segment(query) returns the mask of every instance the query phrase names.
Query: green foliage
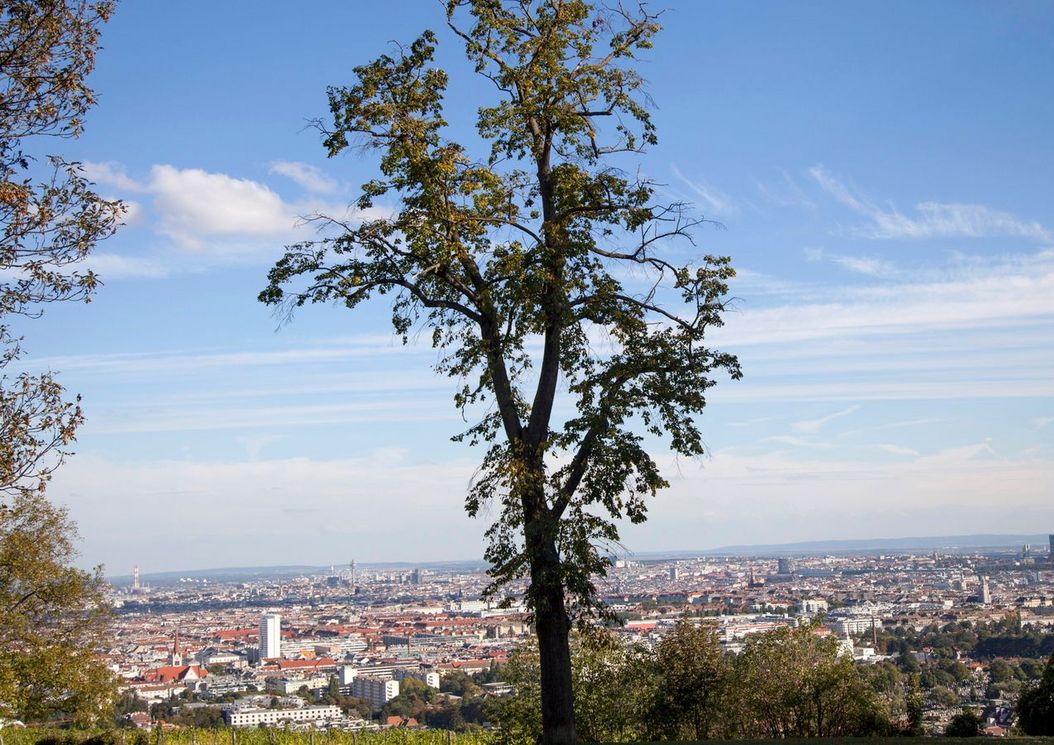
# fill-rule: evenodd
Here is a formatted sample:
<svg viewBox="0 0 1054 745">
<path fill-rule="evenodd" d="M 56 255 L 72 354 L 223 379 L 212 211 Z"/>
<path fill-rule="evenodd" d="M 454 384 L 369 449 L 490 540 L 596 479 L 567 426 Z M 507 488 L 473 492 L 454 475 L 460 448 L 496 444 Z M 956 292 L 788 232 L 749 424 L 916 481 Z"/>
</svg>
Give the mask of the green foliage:
<svg viewBox="0 0 1054 745">
<path fill-rule="evenodd" d="M 440 691 L 453 694 L 459 696 L 464 696 L 477 695 L 481 689 L 471 676 L 460 670 L 454 670 L 442 675 L 440 682 Z"/>
<path fill-rule="evenodd" d="M 513 745 L 517 743 L 537 743 L 542 737 L 542 723 L 539 660 L 536 646 L 524 643 L 510 654 L 506 667 L 506 680 L 514 689 L 514 694 L 501 699 L 497 722 L 499 726 L 498 737 L 501 745 Z"/>
<path fill-rule="evenodd" d="M 328 89 L 332 124 L 320 125 L 330 157 L 354 148 L 376 156 L 377 175 L 361 187 L 356 220 L 319 216 L 322 238 L 291 246 L 271 270 L 260 300 L 291 309 L 312 303 L 336 303 L 351 309 L 377 296 L 391 296 L 392 328 L 406 341 L 415 327 L 427 331 L 439 355 L 435 370 L 460 382 L 453 402 L 476 422 L 454 439 L 488 447 L 464 503 L 469 516 L 496 515 L 486 534 L 491 597 L 526 579 L 525 601 L 537 620 L 546 740 L 574 741 L 569 622 L 611 617 L 597 598 L 595 579 L 607 573 L 609 548 L 619 540 L 617 520 L 645 521 L 648 498 L 668 484 L 645 446 L 644 433 L 666 440 L 674 453 L 691 457 L 705 453 L 698 419 L 719 376 L 741 377 L 737 358 L 706 347 L 706 331 L 721 324 L 732 271 L 728 257 L 682 255 L 678 246 L 701 221 L 682 203 L 661 203 L 652 182 L 622 170 L 629 157 L 657 141 L 636 59 L 660 29 L 647 7 L 599 6 L 585 0 L 447 0 L 447 22 L 477 74 L 493 84 L 476 111 L 481 153 L 451 139 L 443 111 L 449 75 L 433 63 L 438 36 L 427 30 L 410 44 L 353 69 L 352 84 Z M 558 391 L 567 397 L 568 419 L 553 418 Z"/>
<path fill-rule="evenodd" d="M 109 719 L 116 694 L 115 679 L 95 653 L 102 646 L 109 616 L 104 600 L 104 582 L 99 571 L 88 573 L 73 567 L 75 530 L 64 509 L 56 507 L 35 490 L 17 493 L 0 514 L 0 716 L 42 721 L 60 713 L 84 725 Z"/>
<path fill-rule="evenodd" d="M 382 709 L 382 716 L 399 715 L 399 716 L 421 718 L 424 712 L 435 698 L 434 690 L 422 681 L 411 678 L 404 678 L 400 683 L 400 691 L 399 695 L 387 702 Z"/>
<path fill-rule="evenodd" d="M 193 707 L 181 706 L 174 716 L 167 721 L 180 726 L 208 729 L 220 728 L 225 726 L 225 721 L 222 710 L 215 706 L 197 706 Z"/>
<path fill-rule="evenodd" d="M 815 627 L 804 627 L 750 637 L 744 652 L 735 659 L 722 654 L 713 626 L 680 622 L 651 653 L 637 647 L 625 647 L 606 635 L 580 635 L 572 640 L 576 720 L 582 740 L 595 742 L 872 736 L 890 732 L 889 713 L 860 670 L 849 657 L 837 655 L 837 640 L 817 636 Z M 537 740 L 541 734 L 537 651 L 529 644 L 510 655 L 506 679 L 516 690 L 516 695 L 501 699 L 499 736 L 503 744 Z M 921 703 L 918 712 L 921 727 Z"/>
<path fill-rule="evenodd" d="M 697 263 L 672 264 L 673 244 L 699 222 L 682 204 L 658 204 L 652 183 L 628 176 L 608 161 L 618 154 L 631 154 L 656 140 L 635 60 L 660 28 L 648 12 L 611 11 L 580 0 L 509 3 L 452 0 L 447 18 L 477 73 L 493 82 L 494 99 L 481 101 L 476 128 L 489 149 L 473 157 L 466 146 L 449 139 L 442 109 L 449 75 L 433 64 L 437 36 L 427 31 L 411 44 L 353 69 L 354 83 L 328 91 L 333 124 L 323 128 L 331 157 L 353 147 L 378 155 L 378 177 L 362 186 L 358 222 L 318 218 L 337 233 L 291 247 L 271 271 L 261 301 L 290 306 L 335 301 L 351 309 L 378 295 L 392 295 L 392 326 L 405 339 L 416 325 L 429 329 L 434 346 L 445 351 L 436 369 L 465 383 L 454 397 L 458 408 L 494 407 L 458 438 L 489 446 L 465 505 L 473 517 L 496 503 L 486 556 L 492 562 L 493 592 L 514 579 L 529 578 L 527 601 L 535 611 L 557 603 L 554 586 L 566 591 L 583 617 L 598 611 L 593 578 L 608 567 L 598 544 L 617 541 L 616 519 L 645 520 L 647 497 L 666 485 L 638 430 L 666 438 L 676 453 L 702 455 L 704 445 L 696 422 L 717 372 L 739 377 L 737 359 L 704 346 L 705 330 L 719 325 L 732 270 L 726 257 L 702 256 Z M 577 413 L 562 423 L 551 421 L 558 389 L 567 390 Z M 627 270 L 640 275 L 640 284 L 624 285 Z M 534 337 L 543 345 L 539 357 L 529 351 Z"/>
<path fill-rule="evenodd" d="M 1038 629 L 1024 629 L 1018 614 L 1010 613 L 1003 618 L 990 623 L 973 624 L 968 622 L 950 623 L 942 627 L 934 624 L 917 631 L 913 628 L 898 627 L 894 630 L 884 629 L 879 631 L 879 648 L 886 653 L 897 653 L 904 664 L 912 664 L 906 657 L 912 651 L 920 651 L 925 648 L 938 658 L 955 659 L 957 653 L 966 654 L 976 659 L 991 659 L 1002 657 L 1045 659 L 1054 653 L 1054 634 L 1044 632 Z"/>
<path fill-rule="evenodd" d="M 122 204 L 101 199 L 82 176 L 79 165 L 37 151 L 46 143 L 80 135 L 83 117 L 95 100 L 85 80 L 93 67 L 99 28 L 113 10 L 110 2 L 75 2 L 71 0 L 13 0 L 5 2 L 0 19 L 0 182 L 0 508 L 20 491 L 30 489 L 42 491 L 49 477 L 60 462 L 83 416 L 76 402 L 65 402 L 62 388 L 51 374 L 6 376 L 5 370 L 20 354 L 20 339 L 10 337 L 8 322 L 9 315 L 38 316 L 44 303 L 87 299 L 99 284 L 93 272 L 79 272 L 76 267 L 99 241 L 114 233 L 124 209 Z"/>
<path fill-rule="evenodd" d="M 804 626 L 750 636 L 735 663 L 735 688 L 742 712 L 740 722 L 742 737 L 831 737 L 881 734 L 889 730 L 888 715 L 853 663 L 851 657 L 838 654 L 838 642 L 834 637 L 819 637 L 816 626 Z"/>
<path fill-rule="evenodd" d="M 648 710 L 658 682 L 650 656 L 641 648 L 624 645 L 602 632 L 581 636 L 573 647 L 573 678 L 575 694 L 575 717 L 581 739 L 591 742 L 628 742 L 640 740 L 646 734 Z"/>
<path fill-rule="evenodd" d="M 495 739 L 487 733 L 476 730 L 461 733 L 438 730 L 392 730 L 351 732 L 333 731 L 310 733 L 284 730 L 247 728 L 236 730 L 236 745 L 339 745 L 487 745 Z M 159 733 L 128 730 L 65 730 L 36 728 L 18 729 L 0 729 L 5 745 L 232 745 L 231 732 L 220 732 L 210 729 L 182 728 Z"/>
<path fill-rule="evenodd" d="M 1020 696 L 1016 708 L 1020 727 L 1026 734 L 1050 736 L 1054 734 L 1054 655 L 1048 661 L 1042 678 L 1038 683 L 1027 688 Z"/>
<path fill-rule="evenodd" d="M 96 657 L 105 620 L 101 575 L 73 569 L 75 530 L 66 513 L 44 499 L 45 484 L 63 459 L 83 417 L 77 401 L 66 401 L 62 387 L 51 374 L 8 376 L 7 367 L 19 357 L 21 339 L 12 338 L 8 325 L 10 315 L 37 317 L 45 303 L 88 299 L 99 282 L 91 272 L 78 272 L 76 266 L 100 240 L 114 233 L 124 206 L 98 198 L 76 164 L 39 151 L 42 144 L 79 135 L 95 96 L 85 82 L 93 67 L 99 28 L 113 10 L 109 1 L 10 0 L 0 14 L 0 346 L 0 716 L 42 721 L 60 715 L 82 724 L 108 720 L 116 693 L 113 677 Z"/>
<path fill-rule="evenodd" d="M 115 705 L 115 719 L 119 722 L 128 714 L 138 712 L 148 712 L 150 708 L 146 701 L 140 699 L 135 690 L 122 692 Z"/>
<path fill-rule="evenodd" d="M 944 733 L 948 737 L 974 737 L 982 735 L 982 721 L 977 713 L 970 709 L 963 709 L 962 712 L 954 716 L 946 727 Z"/>
<path fill-rule="evenodd" d="M 731 702 L 733 665 L 721 649 L 716 628 L 711 624 L 694 624 L 688 621 L 681 621 L 660 642 L 656 651 L 656 663 L 661 681 L 657 687 L 648 717 L 648 730 L 659 739 L 699 740 L 727 734 Z"/>
<path fill-rule="evenodd" d="M 908 718 L 909 729 L 908 733 L 913 736 L 921 736 L 925 733 L 923 724 L 924 702 L 918 675 L 912 673 L 909 677 L 907 698 L 906 699 L 906 711 Z"/>
<path fill-rule="evenodd" d="M 935 704 L 944 707 L 950 707 L 959 702 L 959 696 L 952 690 L 944 686 L 936 686 L 930 690 L 930 694 Z"/>
<path fill-rule="evenodd" d="M 575 718 L 580 738 L 589 742 L 630 742 L 646 739 L 649 710 L 658 682 L 652 662 L 643 650 L 622 645 L 602 632 L 576 635 L 572 640 L 572 650 Z M 541 703 L 539 681 L 539 657 L 535 645 L 526 644 L 514 651 L 505 667 L 506 681 L 515 688 L 515 695 L 500 698 L 497 716 L 500 742 L 505 743 L 537 742 L 542 736 Z"/>
</svg>

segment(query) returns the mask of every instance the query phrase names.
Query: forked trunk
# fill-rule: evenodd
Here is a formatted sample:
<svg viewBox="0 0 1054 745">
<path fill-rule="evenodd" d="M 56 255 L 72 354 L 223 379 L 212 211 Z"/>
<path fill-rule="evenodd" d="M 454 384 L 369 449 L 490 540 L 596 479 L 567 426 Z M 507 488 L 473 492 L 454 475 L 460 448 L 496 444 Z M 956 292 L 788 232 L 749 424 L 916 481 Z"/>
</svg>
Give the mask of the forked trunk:
<svg viewBox="0 0 1054 745">
<path fill-rule="evenodd" d="M 540 657 L 543 745 L 563 745 L 577 742 L 577 736 L 574 717 L 571 661 L 569 645 L 570 625 L 566 610 L 562 584 L 559 579 L 559 557 L 554 546 L 550 545 L 543 555 L 537 555 L 532 562 L 532 575 L 543 582 L 542 586 L 536 585 L 540 602 L 535 615 L 535 621 Z"/>
</svg>

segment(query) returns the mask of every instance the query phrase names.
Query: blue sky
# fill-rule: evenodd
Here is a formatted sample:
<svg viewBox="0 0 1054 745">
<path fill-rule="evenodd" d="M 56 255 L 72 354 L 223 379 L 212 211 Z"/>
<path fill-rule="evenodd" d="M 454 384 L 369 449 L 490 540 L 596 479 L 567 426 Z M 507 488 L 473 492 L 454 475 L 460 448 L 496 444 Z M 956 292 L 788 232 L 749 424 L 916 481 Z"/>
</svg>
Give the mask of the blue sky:
<svg viewBox="0 0 1054 745">
<path fill-rule="evenodd" d="M 654 444 L 673 486 L 653 502 L 650 523 L 624 531 L 626 548 L 641 551 L 811 539 L 1054 530 L 1054 144 L 1048 133 L 1054 116 L 1054 8 L 1048 3 L 712 3 L 672 2 L 655 48 L 644 63 L 661 142 L 641 162 L 642 170 L 724 226 L 698 232 L 699 252 L 731 255 L 738 270 L 735 310 L 714 343 L 739 354 L 746 378 L 714 389 L 703 424 L 710 457 L 677 461 Z M 364 156 L 327 159 L 309 120 L 326 114 L 325 87 L 349 82 L 351 68 L 430 27 L 440 34 L 440 61 L 451 71 L 450 116 L 453 133 L 471 139 L 472 112 L 488 89 L 470 76 L 434 2 L 395 3 L 123 3 L 106 29 L 93 83 L 101 101 L 67 154 L 83 161 L 103 193 L 130 203 L 128 225 L 91 260 L 106 284 L 91 305 L 49 308 L 45 317 L 25 325 L 28 370 L 49 367 L 83 398 L 88 417 L 74 457 L 54 479 L 51 494 L 70 508 L 81 529 L 83 564 L 105 563 L 113 573 L 227 565 L 471 558 L 480 555 L 484 522 L 468 520 L 459 505 L 480 453 L 446 441 L 463 424 L 450 402 L 454 384 L 430 373 L 436 354 L 425 345 L 403 348 L 389 333 L 384 300 L 353 314 L 337 308 L 306 308 L 285 326 L 254 299 L 282 245 L 306 235 L 296 218 L 317 210 L 342 212 L 374 165 Z"/>
</svg>

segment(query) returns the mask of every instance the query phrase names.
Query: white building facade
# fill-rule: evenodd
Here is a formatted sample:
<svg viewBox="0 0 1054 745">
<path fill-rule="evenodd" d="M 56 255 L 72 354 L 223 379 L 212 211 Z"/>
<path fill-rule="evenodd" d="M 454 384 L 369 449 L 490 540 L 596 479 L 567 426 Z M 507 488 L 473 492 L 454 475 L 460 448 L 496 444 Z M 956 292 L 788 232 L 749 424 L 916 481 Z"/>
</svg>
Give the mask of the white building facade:
<svg viewBox="0 0 1054 745">
<path fill-rule="evenodd" d="M 395 680 L 386 680 L 358 674 L 351 682 L 351 696 L 369 701 L 374 710 L 379 710 L 390 700 L 398 696 L 400 689 L 400 683 Z"/>
<path fill-rule="evenodd" d="M 226 714 L 228 724 L 233 727 L 253 727 L 263 725 L 273 725 L 285 722 L 320 722 L 339 719 L 343 716 L 341 709 L 336 706 L 316 706 L 285 710 L 277 709 L 233 709 Z"/>
<path fill-rule="evenodd" d="M 279 614 L 266 614 L 261 617 L 259 632 L 259 655 L 260 659 L 271 658 L 277 658 L 282 656 L 281 643 L 281 618 Z"/>
</svg>

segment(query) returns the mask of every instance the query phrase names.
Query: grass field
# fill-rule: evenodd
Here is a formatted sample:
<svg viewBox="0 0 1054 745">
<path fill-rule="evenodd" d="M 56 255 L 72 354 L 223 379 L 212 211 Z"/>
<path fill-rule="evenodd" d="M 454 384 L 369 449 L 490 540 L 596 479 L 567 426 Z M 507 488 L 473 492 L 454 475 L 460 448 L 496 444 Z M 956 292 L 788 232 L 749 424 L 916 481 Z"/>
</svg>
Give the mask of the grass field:
<svg viewBox="0 0 1054 745">
<path fill-rule="evenodd" d="M 496 740 L 488 733 L 458 733 L 441 730 L 403 730 L 397 729 L 357 732 L 289 732 L 278 729 L 184 729 L 168 731 L 114 730 L 65 730 L 30 728 L 19 729 L 0 729 L 0 745 L 488 745 Z M 909 745 L 913 738 L 877 737 L 873 738 L 851 738 L 762 740 L 706 741 L 704 745 L 811 745 L 844 743 L 848 745 Z M 1054 745 L 1054 737 L 1008 737 L 997 740 L 1002 745 Z M 944 738 L 923 738 L 932 741 L 937 740 L 956 741 Z M 976 738 L 980 742 L 988 738 Z"/>
</svg>

